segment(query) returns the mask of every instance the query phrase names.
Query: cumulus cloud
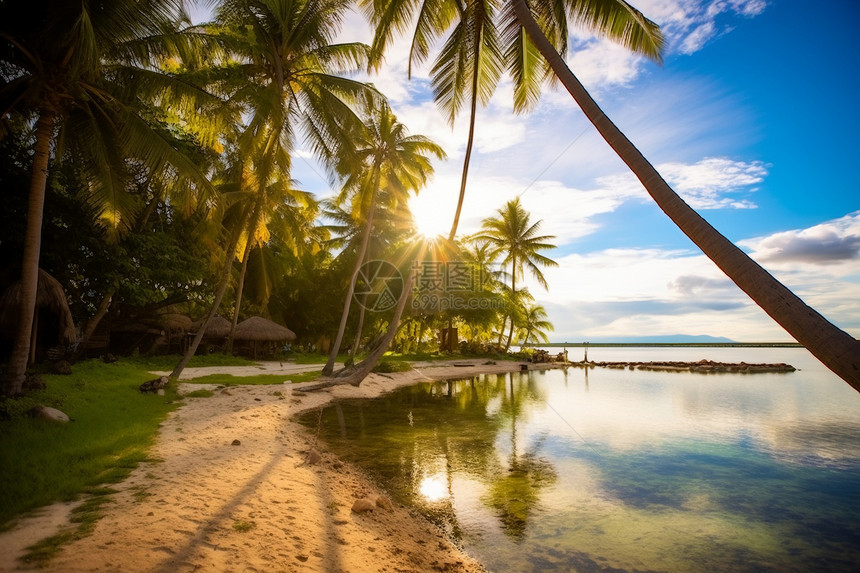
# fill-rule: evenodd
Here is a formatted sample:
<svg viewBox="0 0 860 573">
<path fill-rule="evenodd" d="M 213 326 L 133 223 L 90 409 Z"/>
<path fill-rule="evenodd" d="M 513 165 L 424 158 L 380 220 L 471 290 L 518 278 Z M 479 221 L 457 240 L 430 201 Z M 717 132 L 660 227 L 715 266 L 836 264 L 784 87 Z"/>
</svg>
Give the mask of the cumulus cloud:
<svg viewBox="0 0 860 573">
<path fill-rule="evenodd" d="M 711 40 L 731 31 L 733 17 L 751 18 L 760 15 L 766 8 L 767 4 L 766 0 L 715 0 L 711 1 L 691 0 L 640 0 L 635 4 L 645 15 L 660 24 L 669 46 L 669 50 L 685 54 L 692 54 L 701 49 Z"/>
<path fill-rule="evenodd" d="M 837 219 L 803 229 L 780 232 L 769 236 L 750 239 L 739 242 L 743 246 L 749 248 L 753 257 L 763 262 L 790 263 L 794 262 L 820 264 L 832 264 L 847 261 L 860 261 L 860 210 Z"/>
<path fill-rule="evenodd" d="M 757 207 L 750 198 L 735 196 L 740 193 L 748 194 L 756 190 L 754 186 L 763 181 L 768 172 L 768 165 L 758 161 L 746 162 L 733 160 L 726 158 L 706 158 L 693 164 L 677 163 L 666 163 L 658 165 L 657 169 L 680 196 L 695 209 L 747 209 Z M 599 183 L 603 186 L 630 195 L 638 192 L 642 197 L 645 192 L 638 181 L 632 174 L 624 173 L 600 178 Z"/>
</svg>

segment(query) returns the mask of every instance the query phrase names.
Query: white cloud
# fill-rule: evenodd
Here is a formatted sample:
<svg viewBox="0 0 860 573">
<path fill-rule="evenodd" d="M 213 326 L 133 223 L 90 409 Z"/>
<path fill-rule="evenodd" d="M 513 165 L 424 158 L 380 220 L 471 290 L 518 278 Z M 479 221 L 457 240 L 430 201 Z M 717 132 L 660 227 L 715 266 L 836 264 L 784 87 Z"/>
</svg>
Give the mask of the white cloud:
<svg viewBox="0 0 860 573">
<path fill-rule="evenodd" d="M 828 221 L 808 228 L 781 232 L 768 236 L 749 239 L 740 242 L 741 245 L 750 249 L 754 258 L 761 261 L 774 264 L 784 269 L 796 269 L 811 264 L 831 266 L 844 263 L 860 270 L 860 210 L 838 219 Z"/>
<path fill-rule="evenodd" d="M 643 58 L 618 45 L 607 40 L 593 39 L 575 43 L 567 57 L 568 65 L 586 87 L 599 93 L 603 89 L 616 86 L 629 86 L 639 75 L 644 63 Z"/>
<path fill-rule="evenodd" d="M 726 158 L 705 158 L 693 164 L 675 163 L 658 164 L 657 169 L 673 189 L 694 209 L 739 209 L 756 208 L 751 199 L 735 197 L 735 193 L 755 191 L 754 185 L 761 183 L 767 174 L 767 166 L 759 161 L 747 162 L 737 161 Z M 630 195 L 637 193 L 644 198 L 644 190 L 636 178 L 629 173 L 600 177 L 599 184 L 610 189 L 623 190 Z"/>
<path fill-rule="evenodd" d="M 559 340 L 577 340 L 591 338 L 681 334 L 722 336 L 741 341 L 790 340 L 788 335 L 703 255 L 692 251 L 653 249 L 624 248 L 558 257 L 559 267 L 545 270 L 544 274 L 550 285 L 550 293 L 545 293 L 530 281 L 526 282 L 541 303 L 547 306 Z M 856 336 L 860 333 L 860 211 L 804 229 L 780 232 L 738 242 L 752 251 L 752 256 L 763 262 L 773 275 L 810 305 L 843 329 Z M 809 262 L 828 263 L 810 266 Z"/>
<path fill-rule="evenodd" d="M 701 49 L 711 40 L 732 30 L 731 18 L 750 18 L 760 15 L 765 9 L 768 3 L 764 0 L 715 0 L 711 2 L 703 2 L 699 0 L 638 0 L 635 4 L 645 15 L 659 24 L 668 42 L 669 53 L 675 51 L 685 54 L 691 54 Z"/>
</svg>

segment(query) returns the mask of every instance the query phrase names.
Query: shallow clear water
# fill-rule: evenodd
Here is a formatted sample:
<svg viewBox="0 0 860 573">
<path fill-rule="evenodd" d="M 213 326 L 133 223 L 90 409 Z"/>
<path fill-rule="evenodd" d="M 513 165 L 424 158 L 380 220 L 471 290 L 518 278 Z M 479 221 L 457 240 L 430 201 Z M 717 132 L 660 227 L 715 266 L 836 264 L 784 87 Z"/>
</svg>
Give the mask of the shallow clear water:
<svg viewBox="0 0 860 573">
<path fill-rule="evenodd" d="M 322 411 L 321 434 L 333 452 L 367 469 L 390 494 L 428 514 L 492 571 L 856 571 L 860 558 L 860 395 L 821 366 L 802 349 L 679 348 L 589 348 L 589 360 L 710 360 L 791 363 L 802 370 L 787 374 L 692 374 L 600 369 L 519 373 L 413 386 L 378 399 L 335 404 Z M 311 411 L 302 420 L 315 430 L 320 414 Z"/>
</svg>

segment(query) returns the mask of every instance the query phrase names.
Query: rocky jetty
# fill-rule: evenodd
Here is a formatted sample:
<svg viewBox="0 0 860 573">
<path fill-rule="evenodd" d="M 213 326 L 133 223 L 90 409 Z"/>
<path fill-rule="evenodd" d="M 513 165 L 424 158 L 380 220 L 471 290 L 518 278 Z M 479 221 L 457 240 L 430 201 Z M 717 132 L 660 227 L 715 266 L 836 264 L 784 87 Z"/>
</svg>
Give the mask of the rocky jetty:
<svg viewBox="0 0 860 573">
<path fill-rule="evenodd" d="M 685 371 L 701 373 L 759 373 L 792 372 L 796 370 L 793 366 L 783 363 L 747 363 L 743 362 L 733 363 L 718 362 L 709 360 L 701 360 L 696 362 L 665 361 L 639 362 L 592 362 L 584 361 L 570 363 L 574 366 L 585 367 L 596 367 L 622 369 L 658 371 Z"/>
</svg>

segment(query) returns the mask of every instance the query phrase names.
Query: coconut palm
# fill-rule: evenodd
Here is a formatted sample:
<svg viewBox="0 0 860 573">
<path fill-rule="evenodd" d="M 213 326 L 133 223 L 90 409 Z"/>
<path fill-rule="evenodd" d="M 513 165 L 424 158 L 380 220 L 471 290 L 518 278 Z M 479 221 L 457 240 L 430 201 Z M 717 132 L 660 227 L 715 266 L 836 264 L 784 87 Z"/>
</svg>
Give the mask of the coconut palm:
<svg viewBox="0 0 860 573">
<path fill-rule="evenodd" d="M 557 48 L 547 39 L 538 23 L 544 10 L 542 0 L 510 0 L 518 22 L 519 35 L 525 32 L 549 64 L 556 75 L 601 135 L 637 177 L 650 195 L 664 212 L 717 266 L 761 308 L 824 364 L 860 392 L 860 342 L 834 325 L 807 304 L 713 227 L 675 193 L 658 172 L 634 145 L 610 120 L 567 66 Z M 632 11 L 637 18 L 644 18 L 638 12 Z"/>
<path fill-rule="evenodd" d="M 447 35 L 430 71 L 435 101 L 452 125 L 466 100 L 470 108 L 469 127 L 458 200 L 449 240 L 455 239 L 464 200 L 474 139 L 477 104 L 487 105 L 506 68 L 514 81 L 514 110 L 518 113 L 528 111 L 538 101 L 541 85 L 552 72 L 523 33 L 510 33 L 516 21 L 510 4 L 491 0 L 372 0 L 360 2 L 375 27 L 372 62 L 378 66 L 388 44 L 394 36 L 413 26 L 409 60 L 409 71 L 426 60 L 432 47 Z M 566 9 L 580 27 L 617 42 L 635 52 L 658 60 L 662 41 L 656 26 L 630 12 L 626 3 L 612 0 L 576 0 L 549 6 L 541 22 L 559 46 L 566 46 L 567 20 L 564 16 Z"/>
<path fill-rule="evenodd" d="M 331 375 L 341 345 L 360 268 L 364 261 L 373 228 L 374 213 L 379 203 L 393 209 L 406 202 L 411 192 L 416 192 L 425 185 L 432 172 L 431 157 L 446 158 L 443 149 L 422 135 L 409 135 L 405 125 L 399 122 L 386 103 L 368 98 L 365 102 L 365 117 L 362 130 L 354 133 L 355 152 L 351 159 L 351 172 L 344 182 L 340 199 L 350 198 L 356 218 L 365 222 L 364 231 L 356 259 L 356 265 L 347 290 L 339 328 L 327 362 L 322 371 L 323 375 Z"/>
<path fill-rule="evenodd" d="M 211 75 L 213 86 L 228 96 L 231 103 L 241 108 L 247 120 L 235 142 L 238 165 L 234 172 L 244 174 L 249 167 L 256 178 L 253 187 L 259 191 L 265 189 L 273 178 L 289 174 L 292 154 L 300 131 L 304 133 L 306 143 L 333 174 L 350 154 L 350 136 L 360 122 L 349 105 L 361 94 L 370 99 L 379 96 L 368 85 L 342 76 L 365 65 L 369 47 L 360 43 L 334 44 L 334 39 L 339 31 L 343 15 L 350 5 L 346 0 L 225 0 L 218 5 L 214 25 L 200 27 L 201 35 L 217 38 L 229 56 Z M 239 240 L 257 227 L 259 208 L 255 206 L 246 211 L 246 216 L 237 220 L 224 266 L 223 275 L 206 321 L 216 313 L 225 293 L 232 269 L 232 255 Z M 196 350 L 205 328 L 201 328 L 181 361 L 174 369 L 172 377 L 177 378 Z"/>
<path fill-rule="evenodd" d="M 285 180 L 281 172 L 277 172 L 265 188 L 252 191 L 253 212 L 247 219 L 247 225 L 239 239 L 236 252 L 241 264 L 234 306 L 233 319 L 226 347 L 228 355 L 232 352 L 233 336 L 240 314 L 247 270 L 252 249 L 265 246 L 269 242 L 272 232 L 278 232 L 282 246 L 290 249 L 295 253 L 306 246 L 305 239 L 313 234 L 313 222 L 318 211 L 317 203 L 311 194 L 294 188 L 292 182 Z"/>
<path fill-rule="evenodd" d="M 507 202 L 502 208 L 497 210 L 497 216 L 485 219 L 482 224 L 482 229 L 474 239 L 485 241 L 491 245 L 496 253 L 504 255 L 501 264 L 510 264 L 511 290 L 513 297 L 517 295 L 517 278 L 523 276 L 524 270 L 528 269 L 537 282 L 546 289 L 548 286 L 540 267 L 554 267 L 558 265 L 555 261 L 539 253 L 556 247 L 548 242 L 556 237 L 548 235 L 539 235 L 542 221 L 531 222 L 530 214 L 526 211 L 518 198 Z M 512 318 L 505 349 L 509 348 L 512 340 L 514 325 Z"/>
<path fill-rule="evenodd" d="M 198 121 L 189 115 L 187 125 L 205 126 L 213 114 L 204 113 L 200 105 L 203 92 L 158 67 L 158 63 L 181 52 L 184 43 L 173 33 L 184 17 L 180 0 L 149 0 L 143 10 L 137 1 L 94 2 L 83 0 L 77 2 L 12 0 L 0 3 L 0 119 L 14 113 L 27 119 L 33 130 L 33 162 L 22 264 L 21 318 L 9 364 L 9 393 L 19 393 L 25 376 L 37 281 L 45 189 L 52 156 L 55 160 L 67 154 L 73 154 L 89 186 L 91 202 L 98 207 L 102 223 L 119 231 L 130 224 L 137 206 L 123 191 L 127 178 L 128 159 L 146 165 L 153 174 L 168 168 L 196 177 L 199 186 L 207 187 L 193 163 L 176 150 L 166 132 L 153 128 L 154 118 L 168 117 L 155 109 L 154 104 L 183 101 L 185 110 L 196 109 Z M 210 144 L 215 138 L 210 129 L 203 139 Z"/>
<path fill-rule="evenodd" d="M 522 317 L 522 321 L 519 326 L 519 331 L 520 343 L 524 349 L 525 345 L 545 343 L 550 342 L 546 333 L 554 330 L 553 324 L 548 320 L 548 315 L 545 308 L 541 305 L 533 304 L 529 304 L 523 310 Z"/>
</svg>

